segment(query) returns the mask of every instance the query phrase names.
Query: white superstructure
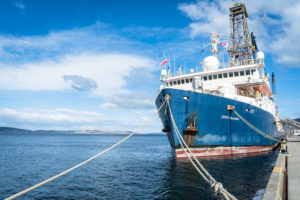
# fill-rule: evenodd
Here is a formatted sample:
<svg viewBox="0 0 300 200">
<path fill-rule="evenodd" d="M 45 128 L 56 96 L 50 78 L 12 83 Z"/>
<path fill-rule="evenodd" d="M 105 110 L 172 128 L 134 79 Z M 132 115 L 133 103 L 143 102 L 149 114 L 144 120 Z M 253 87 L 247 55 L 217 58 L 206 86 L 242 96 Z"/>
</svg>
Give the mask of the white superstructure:
<svg viewBox="0 0 300 200">
<path fill-rule="evenodd" d="M 189 73 L 180 69 L 172 74 L 163 69 L 161 75 L 161 81 L 165 83 L 160 88 L 174 88 L 183 90 L 216 95 L 232 99 L 251 104 L 269 112 L 279 120 L 277 114 L 276 105 L 274 101 L 272 92 L 270 88 L 269 80 L 269 76 L 264 73 L 264 56 L 263 52 L 257 52 L 256 59 L 245 60 L 241 61 L 231 62 L 227 65 L 231 67 L 224 67 L 219 70 L 219 62 L 216 56 L 215 44 L 212 41 L 212 46 L 211 51 L 214 55 L 204 58 L 202 65 L 202 70 L 197 70 L 191 69 Z M 211 34 L 213 38 L 216 35 Z M 217 38 L 216 42 L 220 42 Z"/>
</svg>

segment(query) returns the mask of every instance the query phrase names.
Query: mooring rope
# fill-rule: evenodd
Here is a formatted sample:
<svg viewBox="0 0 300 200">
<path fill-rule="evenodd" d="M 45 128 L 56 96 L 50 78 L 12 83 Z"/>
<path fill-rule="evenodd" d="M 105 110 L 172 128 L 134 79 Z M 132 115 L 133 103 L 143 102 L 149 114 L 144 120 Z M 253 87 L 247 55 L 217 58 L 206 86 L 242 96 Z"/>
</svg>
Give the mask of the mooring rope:
<svg viewBox="0 0 300 200">
<path fill-rule="evenodd" d="M 188 158 L 192 164 L 205 181 L 211 186 L 215 198 L 219 198 L 229 200 L 237 200 L 237 198 L 235 197 L 224 188 L 223 188 L 222 184 L 216 181 L 204 167 L 196 157 L 185 142 L 180 133 L 174 119 L 169 101 L 169 97 L 167 96 L 165 97 L 167 101 L 166 103 L 169 109 L 170 116 L 176 135 L 181 147 Z M 188 152 L 186 150 L 187 148 Z"/>
<path fill-rule="evenodd" d="M 105 150 L 101 152 L 81 163 L 75 166 L 56 175 L 52 177 L 33 186 L 26 189 L 7 198 L 4 199 L 6 200 L 10 200 L 18 197 L 41 186 L 58 178 L 78 168 L 91 161 L 105 153 L 121 144 L 122 143 L 138 132 L 142 129 L 148 124 L 149 124 L 154 117 L 162 108 L 165 105 L 166 101 L 166 99 L 157 110 L 158 111 L 154 112 L 152 116 L 137 129 L 130 134 L 126 137 L 113 145 Z"/>
<path fill-rule="evenodd" d="M 253 125 L 245 119 L 240 115 L 237 113 L 235 109 L 232 109 L 233 112 L 246 124 L 255 131 L 260 134 L 266 138 L 270 139 L 271 140 L 276 141 L 281 143 L 282 141 L 279 140 L 268 135 L 264 133 L 258 129 Z"/>
</svg>

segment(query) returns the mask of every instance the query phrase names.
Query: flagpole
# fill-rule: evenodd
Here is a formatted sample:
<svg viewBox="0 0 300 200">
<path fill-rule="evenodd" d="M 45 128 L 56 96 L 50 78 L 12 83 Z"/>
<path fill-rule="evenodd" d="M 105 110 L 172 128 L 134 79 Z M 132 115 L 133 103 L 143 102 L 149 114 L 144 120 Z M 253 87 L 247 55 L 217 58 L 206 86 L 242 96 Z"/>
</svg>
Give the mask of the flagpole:
<svg viewBox="0 0 300 200">
<path fill-rule="evenodd" d="M 173 58 L 174 66 L 173 65 L 174 69 L 174 73 L 173 71 L 175 77 L 175 54 L 173 54 Z"/>
<path fill-rule="evenodd" d="M 170 59 L 170 55 L 169 57 L 169 61 L 168 62 L 169 65 L 168 70 L 168 74 L 170 70 L 170 64 L 171 60 Z"/>
</svg>

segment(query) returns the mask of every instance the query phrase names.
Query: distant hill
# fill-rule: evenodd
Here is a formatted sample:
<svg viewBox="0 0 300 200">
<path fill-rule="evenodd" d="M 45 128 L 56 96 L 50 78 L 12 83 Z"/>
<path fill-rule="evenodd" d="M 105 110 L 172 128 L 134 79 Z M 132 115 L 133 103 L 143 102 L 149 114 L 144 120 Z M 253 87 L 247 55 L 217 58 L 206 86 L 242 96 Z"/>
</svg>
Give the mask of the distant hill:
<svg viewBox="0 0 300 200">
<path fill-rule="evenodd" d="M 299 122 L 300 122 L 300 118 L 296 118 L 298 119 L 293 119 L 295 120 Z"/>
<path fill-rule="evenodd" d="M 28 134 L 26 133 L 31 133 L 32 131 L 24 129 L 21 129 L 9 127 L 0 127 L 0 133 L 24 133 Z"/>
<path fill-rule="evenodd" d="M 121 131 L 103 130 L 70 130 L 66 131 L 48 130 L 37 130 L 33 131 L 31 130 L 23 129 L 8 127 L 0 127 L 0 134 L 32 134 L 36 133 L 49 134 L 49 133 L 54 134 L 129 134 L 133 132 L 129 131 Z"/>
</svg>

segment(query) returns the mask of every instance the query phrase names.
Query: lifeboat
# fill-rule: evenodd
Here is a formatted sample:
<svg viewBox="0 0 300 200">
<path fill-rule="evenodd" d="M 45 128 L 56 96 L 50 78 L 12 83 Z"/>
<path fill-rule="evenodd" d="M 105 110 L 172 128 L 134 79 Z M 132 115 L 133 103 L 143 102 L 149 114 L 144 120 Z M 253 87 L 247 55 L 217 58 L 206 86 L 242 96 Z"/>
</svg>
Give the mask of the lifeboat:
<svg viewBox="0 0 300 200">
<path fill-rule="evenodd" d="M 262 85 L 261 85 L 253 87 L 254 91 L 257 91 L 261 93 L 265 96 L 271 97 L 273 96 L 270 86 L 268 84 L 264 84 Z"/>
</svg>

